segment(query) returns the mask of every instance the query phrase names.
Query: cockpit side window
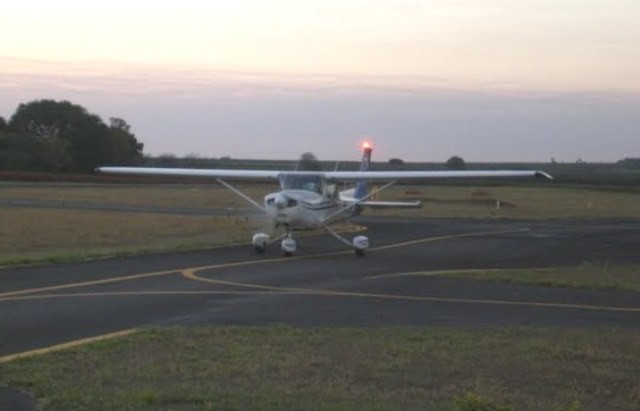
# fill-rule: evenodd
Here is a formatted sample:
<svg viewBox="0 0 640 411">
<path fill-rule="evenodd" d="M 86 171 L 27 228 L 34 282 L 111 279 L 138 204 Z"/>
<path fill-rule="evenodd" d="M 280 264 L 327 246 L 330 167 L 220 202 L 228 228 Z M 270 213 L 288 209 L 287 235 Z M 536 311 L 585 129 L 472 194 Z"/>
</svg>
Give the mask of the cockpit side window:
<svg viewBox="0 0 640 411">
<path fill-rule="evenodd" d="M 284 174 L 280 176 L 280 185 L 282 190 L 302 190 L 314 192 L 321 194 L 323 193 L 323 179 L 321 175 L 316 175 Z"/>
</svg>

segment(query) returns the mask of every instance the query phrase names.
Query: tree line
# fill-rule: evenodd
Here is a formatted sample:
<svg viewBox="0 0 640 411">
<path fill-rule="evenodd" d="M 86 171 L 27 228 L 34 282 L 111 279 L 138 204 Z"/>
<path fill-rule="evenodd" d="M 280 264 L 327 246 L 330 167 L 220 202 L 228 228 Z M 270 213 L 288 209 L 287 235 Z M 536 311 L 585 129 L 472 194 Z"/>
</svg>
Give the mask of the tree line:
<svg viewBox="0 0 640 411">
<path fill-rule="evenodd" d="M 0 116 L 0 170 L 62 172 L 90 172 L 100 165 L 130 165 L 139 164 L 142 159 L 143 144 L 138 141 L 125 120 L 113 116 L 107 125 L 98 115 L 91 113 L 85 108 L 67 101 L 39 100 L 20 105 L 8 121 Z"/>
</svg>

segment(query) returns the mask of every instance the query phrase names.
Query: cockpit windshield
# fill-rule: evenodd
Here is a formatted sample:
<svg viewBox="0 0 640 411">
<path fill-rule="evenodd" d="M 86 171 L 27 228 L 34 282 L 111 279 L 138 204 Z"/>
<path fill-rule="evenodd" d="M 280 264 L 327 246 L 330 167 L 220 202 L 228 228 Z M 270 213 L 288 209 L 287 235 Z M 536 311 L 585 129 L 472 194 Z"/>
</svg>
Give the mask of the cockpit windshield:
<svg viewBox="0 0 640 411">
<path fill-rule="evenodd" d="M 302 190 L 314 192 L 321 194 L 323 191 L 323 180 L 321 175 L 282 174 L 280 177 L 280 185 L 282 190 Z"/>
</svg>

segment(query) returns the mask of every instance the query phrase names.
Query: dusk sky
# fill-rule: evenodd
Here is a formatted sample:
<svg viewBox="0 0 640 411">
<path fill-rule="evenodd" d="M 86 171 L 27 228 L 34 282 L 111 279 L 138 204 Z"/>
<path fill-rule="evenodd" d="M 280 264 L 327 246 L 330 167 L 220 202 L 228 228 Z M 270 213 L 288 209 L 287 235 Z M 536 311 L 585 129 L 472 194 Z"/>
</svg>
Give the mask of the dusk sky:
<svg viewBox="0 0 640 411">
<path fill-rule="evenodd" d="M 470 161 L 577 161 L 615 161 L 625 157 L 640 157 L 640 3 L 636 0 L 421 0 L 312 0 L 158 1 L 151 3 L 114 0 L 108 2 L 24 0 L 3 5 L 0 22 L 0 116 L 8 119 L 20 103 L 43 98 L 72 101 L 105 118 L 121 117 L 127 120 L 148 154 L 195 154 L 203 157 L 266 158 L 296 158 L 306 150 L 325 160 L 357 159 L 359 141 L 372 140 L 378 161 L 397 156 L 409 161 L 443 161 L 456 154 Z"/>
</svg>

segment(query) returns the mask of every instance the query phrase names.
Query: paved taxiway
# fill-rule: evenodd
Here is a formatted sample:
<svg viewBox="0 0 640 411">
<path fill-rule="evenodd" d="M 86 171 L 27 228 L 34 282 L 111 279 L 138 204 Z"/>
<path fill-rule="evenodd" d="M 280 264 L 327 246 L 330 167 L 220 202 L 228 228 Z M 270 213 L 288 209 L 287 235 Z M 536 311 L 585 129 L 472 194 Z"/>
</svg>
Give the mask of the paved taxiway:
<svg viewBox="0 0 640 411">
<path fill-rule="evenodd" d="M 359 258 L 328 236 L 301 238 L 299 254 L 291 258 L 280 257 L 277 244 L 265 255 L 255 255 L 248 245 L 224 247 L 210 250 L 108 259 L 80 263 L 1 269 L 0 275 L 0 361 L 14 354 L 100 335 L 151 325 L 244 324 L 287 324 L 309 326 L 409 325 L 478 327 L 512 325 L 640 327 L 640 294 L 631 292 L 539 287 L 488 282 L 437 275 L 440 270 L 463 269 L 568 266 L 587 261 L 640 262 L 640 220 L 475 221 L 471 220 L 421 220 L 373 218 L 360 220 L 367 228 L 373 247 L 365 258 Z"/>
</svg>

